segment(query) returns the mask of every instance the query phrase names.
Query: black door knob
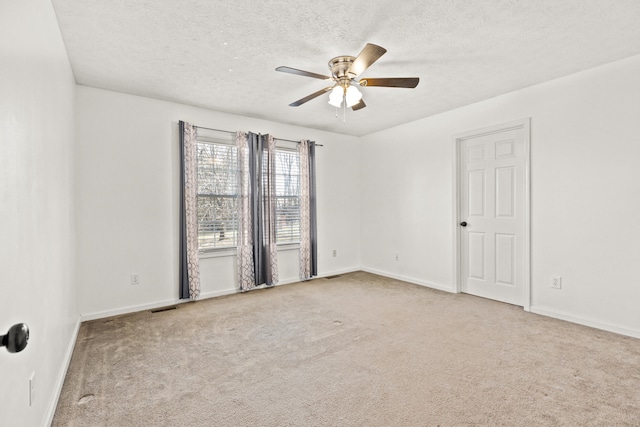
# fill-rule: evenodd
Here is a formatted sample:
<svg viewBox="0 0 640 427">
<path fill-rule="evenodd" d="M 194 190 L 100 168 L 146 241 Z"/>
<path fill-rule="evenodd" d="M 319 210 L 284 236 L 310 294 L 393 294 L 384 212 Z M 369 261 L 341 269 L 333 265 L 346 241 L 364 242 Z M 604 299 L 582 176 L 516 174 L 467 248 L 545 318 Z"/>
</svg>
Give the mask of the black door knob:
<svg viewBox="0 0 640 427">
<path fill-rule="evenodd" d="M 463 227 L 466 227 L 467 226 L 467 222 L 464 221 L 459 224 Z"/>
<path fill-rule="evenodd" d="M 5 346 L 10 353 L 16 353 L 21 351 L 27 346 L 29 338 L 29 329 L 27 325 L 23 323 L 21 323 L 12 326 L 6 335 L 0 335 L 0 347 Z"/>
</svg>

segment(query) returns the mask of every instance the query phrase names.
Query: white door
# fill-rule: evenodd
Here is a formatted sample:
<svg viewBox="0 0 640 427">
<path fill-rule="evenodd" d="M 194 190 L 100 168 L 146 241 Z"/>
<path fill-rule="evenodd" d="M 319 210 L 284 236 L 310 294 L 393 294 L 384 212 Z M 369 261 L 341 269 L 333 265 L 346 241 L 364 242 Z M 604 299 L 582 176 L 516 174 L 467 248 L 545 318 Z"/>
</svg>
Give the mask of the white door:
<svg viewBox="0 0 640 427">
<path fill-rule="evenodd" d="M 525 231 L 525 166 L 527 159 L 525 151 L 529 147 L 525 142 L 525 129 L 521 127 L 512 127 L 507 129 L 459 140 L 459 183 L 460 255 L 461 291 L 475 295 L 521 306 L 525 304 L 525 250 Z"/>
</svg>

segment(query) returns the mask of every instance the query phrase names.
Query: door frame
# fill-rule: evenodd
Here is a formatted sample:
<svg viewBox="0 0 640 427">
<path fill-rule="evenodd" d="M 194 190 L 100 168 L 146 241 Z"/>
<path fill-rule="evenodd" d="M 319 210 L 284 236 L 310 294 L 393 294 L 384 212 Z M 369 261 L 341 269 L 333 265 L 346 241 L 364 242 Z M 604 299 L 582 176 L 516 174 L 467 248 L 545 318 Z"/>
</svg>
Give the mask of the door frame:
<svg viewBox="0 0 640 427">
<path fill-rule="evenodd" d="M 463 141 L 473 138 L 488 135 L 505 131 L 522 129 L 524 136 L 525 165 L 524 170 L 525 187 L 524 226 L 524 275 L 524 296 L 523 307 L 525 311 L 530 311 L 531 303 L 531 253 L 530 194 L 530 172 L 531 168 L 530 147 L 531 117 L 521 119 L 453 135 L 453 219 L 453 253 L 454 263 L 453 279 L 455 293 L 461 293 L 461 263 L 462 253 L 460 221 L 461 221 L 461 209 L 459 173 L 461 169 L 460 160 L 460 146 Z"/>
</svg>

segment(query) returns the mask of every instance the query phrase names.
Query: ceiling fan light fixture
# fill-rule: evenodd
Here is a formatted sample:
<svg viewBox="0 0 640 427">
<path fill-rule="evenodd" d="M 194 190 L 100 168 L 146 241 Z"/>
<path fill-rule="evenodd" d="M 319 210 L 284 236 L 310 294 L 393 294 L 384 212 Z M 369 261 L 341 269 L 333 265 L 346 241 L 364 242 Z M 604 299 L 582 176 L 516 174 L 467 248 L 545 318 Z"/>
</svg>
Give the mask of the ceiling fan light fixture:
<svg viewBox="0 0 640 427">
<path fill-rule="evenodd" d="M 345 97 L 346 107 L 350 108 L 351 107 L 359 103 L 362 98 L 362 94 L 355 86 L 351 85 L 346 89 Z"/>
<path fill-rule="evenodd" d="M 331 92 L 329 96 L 329 104 L 336 107 L 337 108 L 341 107 L 343 98 L 344 96 L 344 90 L 341 86 L 337 85 L 331 90 Z"/>
</svg>

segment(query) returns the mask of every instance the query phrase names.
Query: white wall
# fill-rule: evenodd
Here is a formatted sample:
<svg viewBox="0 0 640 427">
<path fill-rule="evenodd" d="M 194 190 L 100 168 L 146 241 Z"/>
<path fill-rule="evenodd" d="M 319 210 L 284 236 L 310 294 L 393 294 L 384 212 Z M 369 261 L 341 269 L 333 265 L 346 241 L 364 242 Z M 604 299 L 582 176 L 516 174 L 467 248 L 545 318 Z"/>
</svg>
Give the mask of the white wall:
<svg viewBox="0 0 640 427">
<path fill-rule="evenodd" d="M 76 155 L 79 306 L 84 318 L 93 318 L 173 303 L 178 299 L 179 165 L 178 120 L 184 120 L 200 126 L 229 130 L 240 130 L 269 133 L 277 137 L 297 140 L 305 137 L 325 146 L 317 149 L 317 166 L 319 275 L 359 269 L 359 163 L 358 138 L 303 128 L 82 86 L 77 86 Z M 233 292 L 236 288 L 236 270 L 235 257 L 201 258 L 201 284 L 203 297 Z M 279 252 L 280 282 L 298 281 L 298 251 Z M 141 284 L 136 286 L 130 284 L 130 273 L 139 273 Z M 338 251 L 338 257 L 330 256 L 333 249 Z"/>
<path fill-rule="evenodd" d="M 51 3 L 46 0 L 0 1 L 0 334 L 5 334 L 12 324 L 26 322 L 31 329 L 31 339 L 25 350 L 14 355 L 0 348 L 0 425 L 37 426 L 47 424 L 51 418 L 73 346 L 79 321 L 76 299 L 74 252 L 73 168 L 74 98 L 75 84 Z M 31 372 L 35 372 L 35 400 L 29 408 L 28 383 Z"/>
<path fill-rule="evenodd" d="M 531 157 L 532 209 L 532 311 L 640 337 L 640 288 L 635 268 L 640 257 L 640 224 L 633 215 L 640 209 L 640 89 L 640 55 L 364 137 L 362 160 L 362 262 L 365 269 L 449 290 L 453 288 L 453 135 L 463 132 L 527 117 L 532 119 Z M 550 275 L 563 276 L 563 290 L 550 289 Z M 400 253 L 400 261 L 394 261 L 395 252 Z"/>
</svg>

